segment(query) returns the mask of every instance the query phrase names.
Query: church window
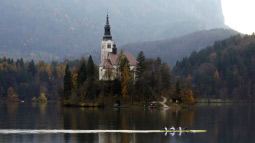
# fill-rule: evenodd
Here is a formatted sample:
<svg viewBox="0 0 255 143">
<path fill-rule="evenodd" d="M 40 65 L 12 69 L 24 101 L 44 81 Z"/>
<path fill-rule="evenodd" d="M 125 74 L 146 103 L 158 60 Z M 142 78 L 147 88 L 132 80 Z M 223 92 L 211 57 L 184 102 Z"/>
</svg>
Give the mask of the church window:
<svg viewBox="0 0 255 143">
<path fill-rule="evenodd" d="M 109 42 L 107 45 L 107 48 L 111 48 L 111 44 Z"/>
</svg>

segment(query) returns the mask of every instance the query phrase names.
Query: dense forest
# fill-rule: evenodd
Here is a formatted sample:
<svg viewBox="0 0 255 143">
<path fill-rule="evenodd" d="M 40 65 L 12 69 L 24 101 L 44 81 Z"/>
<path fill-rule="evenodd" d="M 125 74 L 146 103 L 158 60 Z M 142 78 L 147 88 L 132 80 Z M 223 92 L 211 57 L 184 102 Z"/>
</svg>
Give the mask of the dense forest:
<svg viewBox="0 0 255 143">
<path fill-rule="evenodd" d="M 71 71 L 69 65 L 66 65 L 65 71 L 64 82 L 64 98 L 61 100 L 67 105 L 76 105 L 82 103 L 96 103 L 95 107 L 96 106 L 101 105 L 111 105 L 115 103 L 134 103 L 143 102 L 148 103 L 152 101 L 162 100 L 161 96 L 171 97 L 177 99 L 181 101 L 189 101 L 193 102 L 193 93 L 191 89 L 187 86 L 182 87 L 179 83 L 174 81 L 170 71 L 169 64 L 162 62 L 160 58 L 154 59 L 148 59 L 144 56 L 143 52 L 140 52 L 137 58 L 138 63 L 137 68 L 136 74 L 136 78 L 133 77 L 129 69 L 128 62 L 127 58 L 118 58 L 118 71 L 122 71 L 121 72 L 120 76 L 116 79 L 112 81 L 98 81 L 98 71 L 96 71 L 92 58 L 90 56 L 87 63 L 83 60 L 80 61 L 80 65 L 76 68 Z"/>
<path fill-rule="evenodd" d="M 34 97 L 35 99 L 41 95 L 45 95 L 51 100 L 58 100 L 58 89 L 61 89 L 62 80 L 64 73 L 64 68 L 65 68 L 64 64 L 59 64 L 55 62 L 48 64 L 42 61 L 36 63 L 32 60 L 33 61 L 23 61 L 23 59 L 19 59 L 15 61 L 9 58 L 4 57 L 0 59 L 0 99 L 5 99 L 13 101 L 17 101 L 18 99 L 23 100 L 30 100 Z"/>
<path fill-rule="evenodd" d="M 198 94 L 200 98 L 212 98 L 231 99 L 238 100 L 242 99 L 249 100 L 255 100 L 255 36 L 254 34 L 249 36 L 248 35 L 242 36 L 238 35 L 221 41 L 216 42 L 213 46 L 209 47 L 198 52 L 193 52 L 190 57 L 187 57 L 177 63 L 173 70 L 174 75 L 175 75 L 182 80 L 188 78 L 192 80 L 192 85 L 195 90 Z"/>
</svg>

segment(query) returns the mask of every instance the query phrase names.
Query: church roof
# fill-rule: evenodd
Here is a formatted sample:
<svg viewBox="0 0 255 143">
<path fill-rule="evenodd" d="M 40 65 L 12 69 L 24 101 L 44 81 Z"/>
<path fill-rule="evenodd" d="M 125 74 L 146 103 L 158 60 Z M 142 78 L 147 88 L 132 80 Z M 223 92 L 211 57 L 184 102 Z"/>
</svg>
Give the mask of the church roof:
<svg viewBox="0 0 255 143">
<path fill-rule="evenodd" d="M 123 55 L 128 59 L 129 63 L 129 65 L 134 66 L 137 64 L 136 58 L 130 53 L 128 52 L 123 52 Z M 117 54 L 109 53 L 109 58 L 112 64 L 113 65 L 117 65 L 118 62 L 117 61 L 120 54 L 120 53 Z"/>
<path fill-rule="evenodd" d="M 110 60 L 108 59 L 106 59 L 102 62 L 104 63 L 102 63 L 98 66 L 109 69 L 113 68 L 113 66 Z"/>
</svg>

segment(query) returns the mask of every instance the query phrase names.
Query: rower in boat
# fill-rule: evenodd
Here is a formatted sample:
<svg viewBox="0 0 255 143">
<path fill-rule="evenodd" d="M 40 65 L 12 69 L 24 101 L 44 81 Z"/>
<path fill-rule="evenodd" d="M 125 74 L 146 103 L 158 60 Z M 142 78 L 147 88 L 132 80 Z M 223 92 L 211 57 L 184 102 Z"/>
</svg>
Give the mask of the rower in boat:
<svg viewBox="0 0 255 143">
<path fill-rule="evenodd" d="M 174 136 L 175 134 L 175 132 L 170 133 L 171 136 Z"/>
<path fill-rule="evenodd" d="M 179 127 L 179 131 L 183 130 L 181 129 L 183 128 Z"/>
<path fill-rule="evenodd" d="M 169 129 L 173 131 L 176 129 L 173 127 L 173 126 Z"/>
<path fill-rule="evenodd" d="M 163 128 L 167 131 L 167 127 Z"/>
</svg>

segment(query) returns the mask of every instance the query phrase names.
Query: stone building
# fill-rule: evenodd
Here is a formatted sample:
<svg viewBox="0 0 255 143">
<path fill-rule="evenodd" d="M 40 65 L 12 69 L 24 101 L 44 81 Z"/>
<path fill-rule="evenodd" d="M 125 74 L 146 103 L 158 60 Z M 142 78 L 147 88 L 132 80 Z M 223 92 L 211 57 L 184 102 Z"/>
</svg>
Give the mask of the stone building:
<svg viewBox="0 0 255 143">
<path fill-rule="evenodd" d="M 104 28 L 104 34 L 103 39 L 101 43 L 101 63 L 99 66 L 99 80 L 113 80 L 119 77 L 121 74 L 118 70 L 118 60 L 121 54 L 119 53 L 117 53 L 117 48 L 115 43 L 112 38 L 110 29 L 109 18 L 107 14 L 106 23 L 106 24 Z M 136 59 L 131 53 L 127 52 L 122 52 L 122 56 L 126 57 L 128 59 L 130 71 L 133 77 L 134 79 L 135 77 L 136 67 L 137 63 Z"/>
</svg>

